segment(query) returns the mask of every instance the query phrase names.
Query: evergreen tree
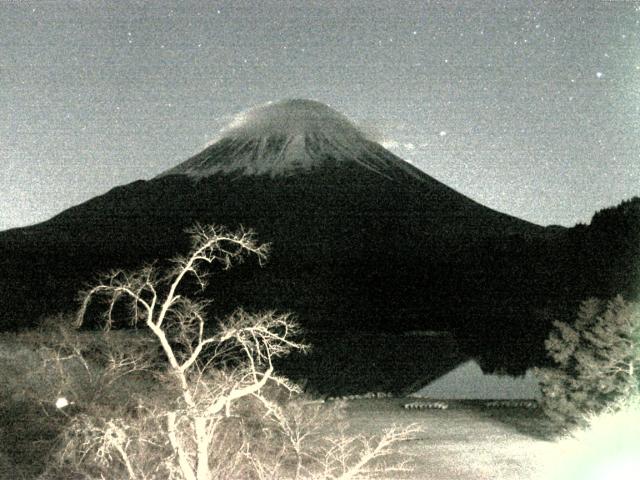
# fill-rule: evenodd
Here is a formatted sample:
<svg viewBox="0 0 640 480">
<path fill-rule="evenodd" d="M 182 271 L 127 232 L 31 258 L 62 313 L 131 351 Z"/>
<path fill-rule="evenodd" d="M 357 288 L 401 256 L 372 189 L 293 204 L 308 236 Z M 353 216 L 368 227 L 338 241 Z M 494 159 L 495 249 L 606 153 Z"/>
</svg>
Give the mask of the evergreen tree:
<svg viewBox="0 0 640 480">
<path fill-rule="evenodd" d="M 620 295 L 608 302 L 593 298 L 585 301 L 581 304 L 576 321 L 572 324 L 558 321 L 554 322 L 554 329 L 544 344 L 548 353 L 557 364 L 556 368 L 538 369 L 537 373 L 543 394 L 542 406 L 547 415 L 557 424 L 565 426 L 581 424 L 586 414 L 597 413 L 616 400 L 638 394 L 640 375 L 640 311 L 637 304 L 626 302 Z"/>
</svg>

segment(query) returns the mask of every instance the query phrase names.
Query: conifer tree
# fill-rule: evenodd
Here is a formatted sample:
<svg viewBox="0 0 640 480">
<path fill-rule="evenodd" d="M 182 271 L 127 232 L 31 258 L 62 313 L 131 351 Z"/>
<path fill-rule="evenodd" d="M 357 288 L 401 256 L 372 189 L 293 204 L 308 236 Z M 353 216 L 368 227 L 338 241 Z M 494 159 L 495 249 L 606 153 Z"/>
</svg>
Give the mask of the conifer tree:
<svg viewBox="0 0 640 480">
<path fill-rule="evenodd" d="M 567 426 L 582 424 L 586 414 L 598 413 L 615 401 L 638 394 L 640 375 L 640 310 L 637 304 L 626 302 L 620 295 L 607 302 L 593 298 L 583 301 L 574 324 L 558 321 L 554 322 L 554 329 L 545 343 L 548 353 L 557 364 L 556 368 L 537 369 L 543 395 L 542 406 L 546 414 L 558 425 Z"/>
</svg>

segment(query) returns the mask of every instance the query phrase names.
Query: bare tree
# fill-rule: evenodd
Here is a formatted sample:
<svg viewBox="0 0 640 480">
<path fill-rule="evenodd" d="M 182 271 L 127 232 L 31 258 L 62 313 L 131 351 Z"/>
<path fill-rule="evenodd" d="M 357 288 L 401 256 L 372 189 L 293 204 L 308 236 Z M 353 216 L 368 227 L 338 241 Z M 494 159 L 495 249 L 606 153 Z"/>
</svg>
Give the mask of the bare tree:
<svg viewBox="0 0 640 480">
<path fill-rule="evenodd" d="M 294 340 L 299 331 L 298 325 L 288 316 L 269 312 L 253 315 L 239 309 L 219 325 L 216 334 L 205 336 L 206 300 L 190 300 L 180 291 L 188 276 L 194 279 L 203 290 L 206 286 L 209 273 L 202 267 L 217 264 L 226 270 L 247 254 L 254 254 L 262 263 L 266 258 L 268 247 L 257 243 L 252 231 L 229 232 L 221 228 L 196 226 L 192 231 L 193 243 L 190 255 L 175 260 L 175 266 L 165 277 L 160 277 L 153 266 L 148 266 L 137 272 L 114 271 L 83 295 L 82 305 L 77 317 L 78 325 L 83 323 L 90 302 L 97 296 L 106 297 L 105 327 L 110 329 L 115 320 L 114 310 L 119 301 L 127 302 L 132 310 L 131 320 L 133 324 L 144 323 L 159 342 L 169 365 L 169 371 L 181 389 L 180 407 L 168 412 L 166 416 L 168 438 L 184 478 L 190 480 L 209 480 L 211 476 L 209 461 L 214 431 L 221 415 L 229 415 L 234 402 L 244 397 L 253 396 L 269 404 L 261 395 L 261 389 L 270 381 L 292 391 L 297 388 L 274 372 L 273 359 L 296 349 L 305 349 L 304 345 Z M 225 381 L 203 382 L 207 366 L 243 356 Z M 125 453 L 123 441 L 114 444 L 131 477 L 134 473 Z"/>
</svg>

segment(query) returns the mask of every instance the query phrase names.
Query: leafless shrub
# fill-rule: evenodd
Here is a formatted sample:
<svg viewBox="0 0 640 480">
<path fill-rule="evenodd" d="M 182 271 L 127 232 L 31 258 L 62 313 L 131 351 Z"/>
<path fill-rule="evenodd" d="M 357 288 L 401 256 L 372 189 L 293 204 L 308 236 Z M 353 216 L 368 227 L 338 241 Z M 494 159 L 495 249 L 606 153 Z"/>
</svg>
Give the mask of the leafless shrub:
<svg viewBox="0 0 640 480">
<path fill-rule="evenodd" d="M 322 470 L 309 478 L 335 479 L 344 480 L 382 477 L 387 478 L 392 475 L 410 471 L 410 467 L 406 461 L 388 464 L 386 460 L 393 454 L 397 444 L 410 438 L 415 434 L 421 431 L 419 427 L 413 424 L 403 428 L 391 427 L 378 437 L 355 436 L 342 433 L 328 439 L 330 447 L 326 449 L 320 463 Z"/>
</svg>

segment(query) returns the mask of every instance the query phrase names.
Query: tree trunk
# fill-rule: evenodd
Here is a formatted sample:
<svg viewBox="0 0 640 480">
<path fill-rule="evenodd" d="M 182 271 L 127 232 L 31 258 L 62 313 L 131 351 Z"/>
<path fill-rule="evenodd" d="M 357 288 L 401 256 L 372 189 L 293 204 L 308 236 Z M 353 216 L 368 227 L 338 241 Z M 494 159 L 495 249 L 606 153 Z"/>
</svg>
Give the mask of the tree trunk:
<svg viewBox="0 0 640 480">
<path fill-rule="evenodd" d="M 197 480 L 211 480 L 211 475 L 209 465 L 209 453 L 206 423 L 206 418 L 200 417 L 196 417 L 194 420 L 194 426 L 196 435 L 197 447 Z"/>
<path fill-rule="evenodd" d="M 176 434 L 176 412 L 169 412 L 167 417 L 168 427 L 168 435 L 172 446 L 178 458 L 180 468 L 186 480 L 197 480 L 197 479 Z"/>
</svg>

